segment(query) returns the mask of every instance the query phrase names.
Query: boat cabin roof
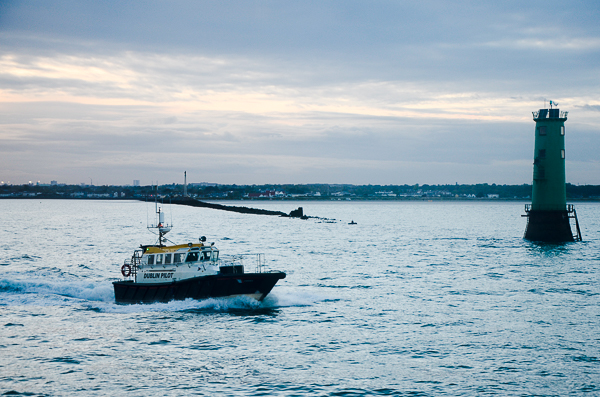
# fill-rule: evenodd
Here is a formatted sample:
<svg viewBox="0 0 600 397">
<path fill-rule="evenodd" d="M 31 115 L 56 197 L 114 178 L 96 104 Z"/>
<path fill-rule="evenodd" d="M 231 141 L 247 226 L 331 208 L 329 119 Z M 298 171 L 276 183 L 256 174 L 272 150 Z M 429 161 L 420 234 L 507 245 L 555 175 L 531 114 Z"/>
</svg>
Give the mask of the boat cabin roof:
<svg viewBox="0 0 600 397">
<path fill-rule="evenodd" d="M 182 244 L 170 246 L 144 245 L 140 246 L 142 250 L 142 254 L 170 253 L 180 251 L 186 252 L 193 249 L 199 250 L 203 249 L 218 250 L 213 246 L 206 246 L 201 243 L 189 243 L 187 244 Z"/>
</svg>

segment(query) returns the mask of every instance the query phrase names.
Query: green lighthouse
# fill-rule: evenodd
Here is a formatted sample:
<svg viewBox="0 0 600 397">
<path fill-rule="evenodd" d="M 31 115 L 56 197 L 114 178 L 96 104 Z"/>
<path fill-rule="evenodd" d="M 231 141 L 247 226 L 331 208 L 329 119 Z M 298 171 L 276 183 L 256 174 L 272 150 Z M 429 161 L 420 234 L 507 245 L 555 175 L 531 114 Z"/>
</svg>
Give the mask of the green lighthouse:
<svg viewBox="0 0 600 397">
<path fill-rule="evenodd" d="M 551 107 L 556 104 L 550 101 L 550 109 L 541 109 L 533 114 L 533 119 L 536 123 L 533 177 L 532 204 L 524 206 L 528 220 L 524 238 L 528 240 L 550 242 L 564 242 L 581 240 L 581 236 L 574 206 L 566 204 L 565 149 L 565 124 L 568 112 L 562 112 Z M 570 220 L 575 218 L 576 234 L 571 233 Z"/>
</svg>

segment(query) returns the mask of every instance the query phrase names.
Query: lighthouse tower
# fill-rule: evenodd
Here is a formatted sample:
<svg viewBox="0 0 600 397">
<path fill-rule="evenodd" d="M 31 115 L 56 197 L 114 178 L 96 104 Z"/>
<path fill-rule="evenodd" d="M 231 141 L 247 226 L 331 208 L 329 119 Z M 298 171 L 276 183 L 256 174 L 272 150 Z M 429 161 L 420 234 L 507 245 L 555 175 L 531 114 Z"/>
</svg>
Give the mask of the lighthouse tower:
<svg viewBox="0 0 600 397">
<path fill-rule="evenodd" d="M 574 206 L 566 204 L 565 151 L 565 124 L 568 112 L 562 112 L 558 109 L 553 109 L 553 105 L 558 105 L 550 100 L 550 109 L 541 109 L 533 114 L 533 119 L 536 123 L 533 177 L 532 204 L 524 206 L 528 220 L 524 238 L 533 241 L 556 242 L 564 242 L 581 240 L 581 235 Z M 576 231 L 575 236 L 571 231 L 570 219 L 575 219 Z"/>
</svg>

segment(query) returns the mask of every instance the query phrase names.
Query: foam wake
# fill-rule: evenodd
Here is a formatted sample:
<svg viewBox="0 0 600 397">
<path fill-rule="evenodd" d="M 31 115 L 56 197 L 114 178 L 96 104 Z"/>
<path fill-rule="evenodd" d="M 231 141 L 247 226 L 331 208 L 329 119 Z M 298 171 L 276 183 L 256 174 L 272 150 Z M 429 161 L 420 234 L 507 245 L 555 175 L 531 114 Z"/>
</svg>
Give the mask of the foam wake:
<svg viewBox="0 0 600 397">
<path fill-rule="evenodd" d="M 120 304 L 105 302 L 90 301 L 83 305 L 90 309 L 108 313 L 127 313 L 150 312 L 191 312 L 198 311 L 225 312 L 235 310 L 256 310 L 262 307 L 261 303 L 250 297 L 238 296 L 240 297 L 216 298 L 210 298 L 202 300 L 187 299 L 182 301 L 171 301 L 164 303 L 124 304 Z"/>
<path fill-rule="evenodd" d="M 275 308 L 279 307 L 310 306 L 322 301 L 332 300 L 331 297 L 313 291 L 309 289 L 289 288 L 284 287 L 280 288 L 276 287 L 264 300 L 262 303 L 265 307 L 271 307 Z"/>
<path fill-rule="evenodd" d="M 321 301 L 330 300 L 330 298 L 306 291 L 277 289 L 272 292 L 261 303 L 253 298 L 245 296 L 241 296 L 217 298 L 211 298 L 200 300 L 187 299 L 182 301 L 171 301 L 166 303 L 138 304 L 117 304 L 113 302 L 88 302 L 85 306 L 92 310 L 110 313 L 164 312 L 236 312 L 243 311 L 254 312 L 267 309 L 274 309 L 295 306 L 307 306 L 312 305 Z"/>
<path fill-rule="evenodd" d="M 32 279 L 5 279 L 0 279 L 0 305 L 36 305 L 41 306 L 78 304 L 95 311 L 119 313 L 156 312 L 205 311 L 221 312 L 243 310 L 250 310 L 273 309 L 297 306 L 310 306 L 322 301 L 331 300 L 331 298 L 307 289 L 298 289 L 286 287 L 275 288 L 262 302 L 246 296 L 239 296 L 223 298 L 210 298 L 202 300 L 189 299 L 182 301 L 172 301 L 165 303 L 141 304 L 116 304 L 113 287 L 110 281 L 95 282 L 80 280 L 61 280 L 44 278 Z"/>
<path fill-rule="evenodd" d="M 31 301 L 37 301 L 38 304 L 43 304 L 47 301 L 65 301 L 65 298 L 73 298 L 78 300 L 95 301 L 114 301 L 114 292 L 111 282 L 96 282 L 76 280 L 60 280 L 43 278 L 45 279 L 30 279 L 26 280 L 16 279 L 0 279 L 0 292 L 2 296 L 1 302 L 17 302 L 21 299 L 25 304 Z"/>
</svg>

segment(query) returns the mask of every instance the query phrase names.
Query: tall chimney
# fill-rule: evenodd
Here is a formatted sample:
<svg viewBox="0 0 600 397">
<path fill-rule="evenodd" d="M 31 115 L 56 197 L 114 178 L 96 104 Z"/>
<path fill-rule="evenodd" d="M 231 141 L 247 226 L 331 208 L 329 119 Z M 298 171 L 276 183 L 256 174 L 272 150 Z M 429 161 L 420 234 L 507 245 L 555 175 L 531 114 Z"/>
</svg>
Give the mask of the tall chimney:
<svg viewBox="0 0 600 397">
<path fill-rule="evenodd" d="M 184 171 L 184 178 L 183 195 L 184 197 L 188 197 L 187 190 L 187 173 L 188 172 Z"/>
</svg>

